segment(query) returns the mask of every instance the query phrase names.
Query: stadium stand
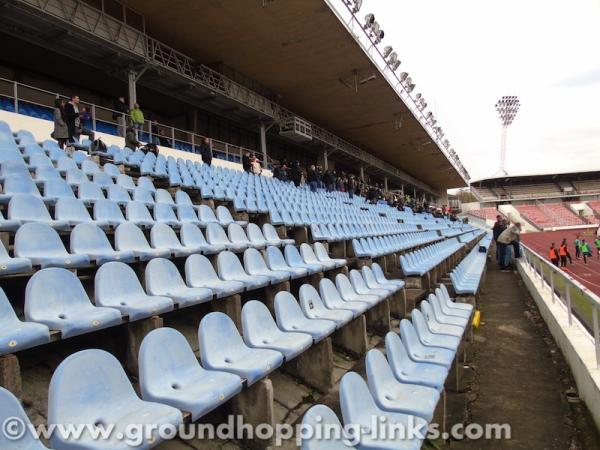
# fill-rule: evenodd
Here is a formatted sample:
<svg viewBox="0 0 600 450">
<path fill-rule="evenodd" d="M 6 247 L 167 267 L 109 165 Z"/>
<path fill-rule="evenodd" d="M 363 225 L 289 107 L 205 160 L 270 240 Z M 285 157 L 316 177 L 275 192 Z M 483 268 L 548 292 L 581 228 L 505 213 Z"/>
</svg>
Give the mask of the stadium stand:
<svg viewBox="0 0 600 450">
<path fill-rule="evenodd" d="M 491 220 L 495 221 L 497 216 L 499 215 L 504 217 L 505 216 L 494 207 L 485 207 L 480 209 L 469 210 L 468 213 L 473 216 L 485 220 Z"/>
<path fill-rule="evenodd" d="M 479 243 L 479 245 L 474 247 L 471 251 L 457 266 L 449 275 L 456 294 L 468 294 L 475 295 L 478 291 L 486 265 L 488 249 L 491 244 L 491 235 L 487 234 Z"/>
<path fill-rule="evenodd" d="M 578 216 L 569 209 L 567 205 L 560 203 L 555 204 L 551 203 L 538 204 L 532 205 L 518 205 L 516 208 L 524 218 L 540 229 L 556 227 L 584 225 L 588 223 L 582 218 Z"/>
</svg>

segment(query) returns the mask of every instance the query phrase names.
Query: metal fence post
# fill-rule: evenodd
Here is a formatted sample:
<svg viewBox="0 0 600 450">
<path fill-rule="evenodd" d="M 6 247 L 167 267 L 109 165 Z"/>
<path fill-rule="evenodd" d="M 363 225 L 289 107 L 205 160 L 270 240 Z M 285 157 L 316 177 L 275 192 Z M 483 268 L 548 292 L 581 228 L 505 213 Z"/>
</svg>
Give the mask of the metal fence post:
<svg viewBox="0 0 600 450">
<path fill-rule="evenodd" d="M 15 113 L 16 113 L 20 112 L 18 110 L 18 84 L 15 80 L 13 83 L 13 91 L 14 103 L 14 107 Z"/>
<path fill-rule="evenodd" d="M 97 131 L 96 128 L 96 108 L 95 104 L 92 104 L 91 107 L 92 125 L 92 127 L 93 131 Z"/>
<path fill-rule="evenodd" d="M 174 127 L 171 127 L 171 136 L 172 140 L 171 144 L 173 149 L 175 149 L 176 148 L 175 143 L 175 131 Z"/>
<path fill-rule="evenodd" d="M 597 368 L 600 368 L 600 335 L 598 321 L 598 313 L 596 303 L 593 306 L 593 323 L 594 341 L 596 357 Z"/>
<path fill-rule="evenodd" d="M 572 324 L 572 312 L 571 293 L 570 286 L 567 282 L 566 287 L 566 297 L 568 312 L 568 323 L 570 327 Z"/>
<path fill-rule="evenodd" d="M 551 269 L 550 272 L 550 279 L 551 297 L 552 301 L 555 302 L 555 298 L 554 281 L 554 270 Z"/>
</svg>

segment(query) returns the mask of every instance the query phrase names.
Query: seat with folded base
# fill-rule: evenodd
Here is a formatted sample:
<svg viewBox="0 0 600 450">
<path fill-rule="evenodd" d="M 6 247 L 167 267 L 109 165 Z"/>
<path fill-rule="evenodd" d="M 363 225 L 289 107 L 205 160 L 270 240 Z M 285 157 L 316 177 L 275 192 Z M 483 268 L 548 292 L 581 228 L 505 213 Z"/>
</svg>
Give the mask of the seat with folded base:
<svg viewBox="0 0 600 450">
<path fill-rule="evenodd" d="M 143 442 L 134 448 L 146 450 L 154 447 L 162 441 L 157 428 L 167 426 L 179 426 L 184 421 L 181 411 L 170 406 L 141 400 L 137 395 L 119 361 L 112 355 L 102 350 L 90 349 L 78 352 L 66 358 L 55 371 L 50 382 L 48 405 L 48 426 L 76 424 L 111 426 L 113 431 L 107 439 L 96 439 L 89 433 L 84 433 L 76 439 L 63 433 L 53 433 L 51 443 L 55 449 L 85 449 L 94 450 L 131 448 L 118 436 L 126 435 L 133 425 L 151 431 L 151 435 L 143 437 Z"/>
<path fill-rule="evenodd" d="M 214 254 L 225 250 L 227 246 L 218 244 L 209 244 L 206 240 L 199 227 L 190 223 L 184 223 L 181 228 L 180 235 L 181 243 L 186 247 L 199 249 L 204 254 Z"/>
<path fill-rule="evenodd" d="M 154 220 L 157 222 L 166 224 L 172 227 L 177 228 L 181 227 L 182 223 L 178 220 L 172 207 L 172 206 L 165 203 L 156 203 L 153 208 L 154 216 Z"/>
<path fill-rule="evenodd" d="M 365 360 L 365 368 L 369 389 L 378 407 L 384 410 L 408 414 L 423 418 L 428 422 L 432 421 L 435 409 L 440 397 L 440 393 L 436 388 L 406 383 L 397 380 L 385 356 L 380 350 L 372 349 L 367 354 Z"/>
<path fill-rule="evenodd" d="M 351 311 L 356 318 L 370 308 L 370 303 L 352 300 L 347 301 L 343 299 L 332 280 L 325 278 L 319 281 L 319 292 L 320 296 L 327 308 L 334 309 L 345 309 Z"/>
<path fill-rule="evenodd" d="M 196 211 L 193 206 L 189 205 L 177 205 L 177 217 L 181 223 L 189 223 L 200 226 L 201 223 L 197 216 Z"/>
<path fill-rule="evenodd" d="M 84 181 L 79 184 L 78 189 L 78 198 L 83 201 L 87 204 L 92 204 L 97 201 L 106 199 L 100 185 L 88 181 Z M 71 183 L 69 178 L 66 179 Z"/>
<path fill-rule="evenodd" d="M 63 198 L 70 199 L 76 199 L 73 189 L 65 180 L 58 178 L 60 179 L 54 179 L 48 180 L 44 182 L 44 199 L 45 199 L 54 203 L 59 199 Z"/>
<path fill-rule="evenodd" d="M 284 251 L 285 258 L 288 265 L 292 267 L 303 268 L 308 270 L 310 275 L 317 273 L 322 272 L 325 267 L 321 264 L 309 264 L 304 261 L 299 253 L 297 248 L 293 245 L 290 244 L 285 246 Z"/>
<path fill-rule="evenodd" d="M 403 280 L 391 279 L 387 279 L 381 267 L 378 263 L 373 263 L 371 268 L 376 279 L 379 283 L 384 284 L 388 283 L 395 284 L 401 287 L 405 287 L 405 283 Z"/>
<path fill-rule="evenodd" d="M 269 278 L 272 284 L 280 283 L 289 280 L 291 276 L 290 272 L 278 270 L 272 270 L 268 268 L 261 254 L 257 249 L 250 248 L 245 251 L 243 256 L 244 268 L 247 273 L 252 276 L 258 275 L 259 276 L 264 276 Z"/>
<path fill-rule="evenodd" d="M 20 227 L 15 236 L 14 252 L 17 257 L 28 258 L 33 264 L 42 268 L 54 267 L 73 268 L 90 265 L 90 261 L 87 255 L 80 255 L 68 253 L 57 231 L 46 224 L 42 223 L 27 223 Z"/>
<path fill-rule="evenodd" d="M 18 194 L 12 197 L 8 206 L 8 218 L 11 220 L 15 220 L 21 223 L 34 222 L 41 222 L 46 223 L 53 228 L 60 230 L 64 230 L 69 229 L 69 223 L 66 221 L 52 219 L 48 211 L 41 198 L 32 195 Z"/>
<path fill-rule="evenodd" d="M 392 294 L 402 289 L 404 285 L 396 283 L 380 283 L 376 278 L 372 270 L 369 266 L 366 265 L 361 268 L 362 277 L 364 280 L 364 282 L 369 289 L 380 290 L 385 290 Z"/>
<path fill-rule="evenodd" d="M 451 309 L 453 308 L 462 310 L 472 313 L 474 306 L 468 303 L 462 303 L 456 302 L 452 300 L 446 287 L 444 284 L 441 284 L 440 287 L 435 290 L 435 295 L 441 300 L 445 301 L 446 306 Z"/>
<path fill-rule="evenodd" d="M 233 218 L 229 209 L 222 205 L 216 207 L 216 215 L 218 220 L 223 226 L 227 226 L 231 223 L 235 223 L 241 226 L 246 226 L 249 222 L 241 220 L 236 220 Z"/>
<path fill-rule="evenodd" d="M 213 223 L 218 224 L 222 227 L 225 224 L 220 223 L 216 216 L 214 212 L 209 206 L 205 205 L 199 205 L 198 212 L 198 216 L 201 223 L 204 228 L 209 224 Z"/>
<path fill-rule="evenodd" d="M 436 389 L 441 392 L 444 386 L 448 374 L 448 370 L 442 366 L 428 362 L 417 362 L 412 360 L 409 356 L 405 346 L 397 333 L 391 331 L 386 334 L 385 341 L 385 345 L 388 362 L 396 378 L 401 382 L 405 383 L 431 387 Z"/>
<path fill-rule="evenodd" d="M 449 335 L 454 336 L 460 338 L 464 335 L 465 330 L 462 326 L 443 323 L 438 321 L 434 312 L 428 300 L 423 300 L 420 304 L 420 309 L 426 321 L 427 325 L 429 329 L 432 333 Z"/>
<path fill-rule="evenodd" d="M 173 310 L 173 303 L 171 298 L 147 295 L 133 269 L 129 266 L 120 262 L 109 262 L 99 268 L 95 276 L 95 301 L 97 305 L 118 309 L 124 315 L 128 315 L 130 322 Z"/>
<path fill-rule="evenodd" d="M 430 294 L 427 299 L 431 307 L 438 322 L 453 325 L 458 326 L 462 328 L 466 328 L 469 322 L 469 318 L 470 314 L 465 311 L 455 310 L 458 312 L 463 314 L 461 315 L 455 314 L 447 314 L 442 308 L 441 302 L 434 294 Z"/>
<path fill-rule="evenodd" d="M 152 217 L 145 203 L 137 201 L 128 202 L 125 208 L 125 213 L 127 221 L 141 227 L 146 228 L 150 228 L 156 224 L 156 221 Z"/>
<path fill-rule="evenodd" d="M 416 362 L 426 362 L 439 365 L 449 370 L 451 366 L 456 352 L 444 348 L 426 345 L 421 343 L 412 323 L 406 319 L 402 319 L 400 323 L 400 332 L 401 338 L 409 357 Z"/>
<path fill-rule="evenodd" d="M 115 251 L 112 247 L 105 233 L 97 226 L 93 224 L 86 224 L 82 223 L 77 225 L 71 232 L 70 250 L 73 254 L 86 255 L 97 264 L 100 265 L 106 262 L 116 260 L 124 262 L 131 262 L 135 261 L 135 254 L 130 251 Z"/>
<path fill-rule="evenodd" d="M 8 299 L 3 289 L 0 288 L 0 355 L 12 353 L 50 342 L 50 333 L 48 327 L 43 324 L 31 322 L 23 322 L 19 320 Z"/>
<path fill-rule="evenodd" d="M 354 269 L 349 272 L 349 278 L 352 286 L 356 293 L 360 295 L 367 295 L 376 296 L 381 299 L 388 297 L 392 292 L 392 291 L 385 289 L 377 289 L 368 287 L 365 282 L 361 271 Z M 339 274 L 341 275 L 346 276 L 343 274 Z"/>
<path fill-rule="evenodd" d="M 30 272 L 32 269 L 32 261 L 27 258 L 21 257 L 11 257 L 8 253 L 2 242 L 0 242 L 0 275 L 10 275 L 14 274 Z"/>
<path fill-rule="evenodd" d="M 382 299 L 380 296 L 376 295 L 365 294 L 361 294 L 357 293 L 347 276 L 344 274 L 338 274 L 335 278 L 335 285 L 342 299 L 348 302 L 363 302 L 368 304 L 370 308 L 378 304 Z"/>
<path fill-rule="evenodd" d="M 226 249 L 235 252 L 240 252 L 246 249 L 247 245 L 238 243 L 234 243 L 230 241 L 227 235 L 222 227 L 217 223 L 208 223 L 206 227 L 206 239 L 209 244 L 219 246 L 225 246 Z"/>
<path fill-rule="evenodd" d="M 122 205 L 126 205 L 128 203 L 132 201 L 130 196 L 126 188 L 120 185 L 116 184 L 111 184 L 108 188 L 108 199 Z"/>
<path fill-rule="evenodd" d="M 190 412 L 192 421 L 196 421 L 217 407 L 223 404 L 241 391 L 243 385 L 240 377 L 232 373 L 203 369 L 185 337 L 178 330 L 166 327 L 153 330 L 143 338 L 139 353 L 139 379 L 142 398 L 147 401 L 157 402 L 171 406 L 180 410 Z"/>
<path fill-rule="evenodd" d="M 41 199 L 41 195 L 36 185 L 27 172 L 27 174 L 11 175 L 6 177 L 4 181 L 2 194 L 0 194 L 0 203 L 7 203 L 15 195 L 30 195 Z"/>
<path fill-rule="evenodd" d="M 4 450 L 49 450 L 29 430 L 33 428 L 33 425 L 25 412 L 20 402 L 11 392 L 0 386 L 0 423 L 8 424 L 10 420 L 23 426 L 25 432 L 21 438 L 16 440 L 6 433 L 0 433 L 0 447 Z"/>
<path fill-rule="evenodd" d="M 315 266 L 319 265 L 322 267 L 322 271 L 336 268 L 336 263 L 332 261 L 320 261 L 315 254 L 312 248 L 309 244 L 303 243 L 300 246 L 300 253 L 304 262 L 307 264 L 315 265 Z"/>
<path fill-rule="evenodd" d="M 108 228 L 110 225 L 108 221 L 92 219 L 83 201 L 75 198 L 59 198 L 55 205 L 55 216 L 57 220 L 66 221 L 68 222 L 70 226 L 74 226 L 80 223 L 92 223 L 104 229 Z"/>
<path fill-rule="evenodd" d="M 43 323 L 53 330 L 60 330 L 63 338 L 74 336 L 120 324 L 121 320 L 121 314 L 117 309 L 93 306 L 80 280 L 69 270 L 61 268 L 47 268 L 35 273 L 28 282 L 25 294 L 25 317 L 27 321 Z"/>
<path fill-rule="evenodd" d="M 213 296 L 212 290 L 204 288 L 194 287 L 187 286 L 174 263 L 167 259 L 161 258 L 155 258 L 148 263 L 145 272 L 145 280 L 146 290 L 150 295 L 170 297 L 181 308 L 210 301 Z"/>
<path fill-rule="evenodd" d="M 233 253 L 228 251 L 220 252 L 217 258 L 217 270 L 220 278 L 229 281 L 238 281 L 243 282 L 247 290 L 259 289 L 270 284 L 271 283 L 271 279 L 265 276 L 257 275 L 251 276 L 245 271 L 237 256 Z"/>
<path fill-rule="evenodd" d="M 270 245 L 265 238 L 262 233 L 259 226 L 253 223 L 249 223 L 247 226 L 246 231 L 248 238 L 252 244 L 253 247 L 258 248 L 264 248 L 268 245 Z"/>
<path fill-rule="evenodd" d="M 422 440 L 426 437 L 428 424 L 424 419 L 407 414 L 385 411 L 378 407 L 362 377 L 355 372 L 349 372 L 341 379 L 339 391 L 340 404 L 344 425 L 349 426 L 360 427 L 361 433 L 360 445 L 356 445 L 358 449 L 381 450 L 417 450 L 421 448 Z M 381 427 L 393 427 L 384 435 L 381 430 L 374 429 L 373 423 L 377 423 Z M 403 436 L 391 432 L 395 429 L 403 429 L 407 435 Z M 423 436 L 409 436 L 408 430 L 417 431 Z"/>
<path fill-rule="evenodd" d="M 263 234 L 269 245 L 282 246 L 288 245 L 292 245 L 296 242 L 292 239 L 280 238 L 277 233 L 274 227 L 270 223 L 265 223 L 262 228 Z"/>
<path fill-rule="evenodd" d="M 170 193 L 166 190 L 161 188 L 157 188 L 155 194 L 156 203 L 167 204 L 175 207 L 175 203 L 173 198 Z M 139 186 L 139 181 L 138 184 Z"/>
<path fill-rule="evenodd" d="M 0 210 L 0 231 L 15 231 L 19 228 L 20 224 L 21 224 L 19 220 L 7 220 L 4 216 L 4 215 Z"/>
<path fill-rule="evenodd" d="M 151 247 L 141 229 L 133 223 L 126 223 L 119 225 L 115 231 L 115 247 L 117 251 L 124 251 L 133 252 L 136 258 L 137 258 L 141 261 L 146 261 L 155 258 L 166 258 L 170 257 L 171 253 L 170 249 L 156 249 Z"/>
<path fill-rule="evenodd" d="M 188 257 L 185 263 L 185 276 L 188 286 L 192 287 L 205 288 L 212 290 L 218 299 L 224 297 L 236 294 L 245 290 L 245 284 L 240 281 L 226 281 L 219 278 L 212 265 L 209 259 L 202 255 L 195 254 Z"/>
<path fill-rule="evenodd" d="M 326 264 L 330 264 L 332 261 L 335 265 L 334 267 L 338 268 L 343 267 L 347 265 L 347 259 L 334 259 L 330 257 L 325 246 L 319 242 L 314 242 L 314 251 L 319 262 Z"/>
<path fill-rule="evenodd" d="M 236 244 L 240 247 L 248 248 L 252 247 L 258 248 L 263 248 L 259 246 L 256 247 L 248 238 L 242 227 L 236 223 L 228 224 L 227 230 L 227 234 L 229 239 L 232 243 Z"/>
<path fill-rule="evenodd" d="M 245 344 L 231 318 L 225 314 L 218 312 L 212 312 L 203 317 L 200 323 L 198 333 L 200 353 L 202 364 L 205 368 L 212 370 L 220 370 L 236 374 L 246 380 L 247 384 L 251 385 L 263 378 L 283 364 L 283 356 L 280 352 L 272 350 L 252 348 Z"/>
<path fill-rule="evenodd" d="M 304 314 L 311 319 L 320 319 L 333 321 L 338 329 L 349 322 L 354 318 L 354 313 L 347 309 L 331 309 L 325 306 L 317 290 L 311 284 L 305 284 L 300 287 L 299 293 L 300 305 Z"/>
<path fill-rule="evenodd" d="M 146 189 L 140 186 L 136 186 L 133 192 L 133 200 L 144 204 L 149 207 L 153 207 L 155 203 L 153 196 L 151 191 Z"/>
<path fill-rule="evenodd" d="M 461 339 L 456 336 L 432 332 L 429 327 L 427 321 L 419 309 L 414 309 L 411 313 L 411 322 L 412 322 L 416 333 L 421 343 L 426 346 L 432 346 L 444 348 L 452 351 L 457 352 Z"/>
<path fill-rule="evenodd" d="M 333 333 L 336 328 L 336 323 L 330 320 L 314 319 L 310 319 L 305 316 L 299 304 L 293 295 L 290 292 L 283 291 L 276 293 L 275 300 L 275 314 L 277 325 L 281 330 L 285 331 L 305 333 L 311 335 L 315 343 L 319 342 Z"/>
<path fill-rule="evenodd" d="M 269 246 L 266 250 L 266 259 L 267 265 L 271 270 L 275 270 L 289 272 L 292 279 L 295 279 L 307 276 L 309 272 L 307 268 L 299 267 L 291 267 L 286 261 L 281 251 L 278 247 L 274 246 Z"/>
<path fill-rule="evenodd" d="M 202 253 L 202 247 L 187 247 L 182 244 L 177 237 L 174 230 L 169 226 L 163 223 L 157 223 L 152 228 L 150 234 L 150 239 L 152 247 L 158 250 L 169 250 L 174 257 L 185 257 L 195 253 Z"/>
<path fill-rule="evenodd" d="M 94 203 L 93 212 L 93 216 L 96 221 L 100 221 L 107 222 L 111 227 L 115 228 L 119 225 L 127 222 L 118 204 L 110 200 L 98 200 Z"/>
<path fill-rule="evenodd" d="M 242 309 L 242 321 L 243 337 L 246 344 L 253 348 L 271 349 L 279 352 L 283 354 L 286 361 L 289 361 L 305 351 L 312 345 L 313 340 L 311 335 L 299 332 L 294 332 L 282 331 L 278 328 L 276 323 L 265 304 L 259 301 L 252 300 L 245 303 Z"/>
</svg>

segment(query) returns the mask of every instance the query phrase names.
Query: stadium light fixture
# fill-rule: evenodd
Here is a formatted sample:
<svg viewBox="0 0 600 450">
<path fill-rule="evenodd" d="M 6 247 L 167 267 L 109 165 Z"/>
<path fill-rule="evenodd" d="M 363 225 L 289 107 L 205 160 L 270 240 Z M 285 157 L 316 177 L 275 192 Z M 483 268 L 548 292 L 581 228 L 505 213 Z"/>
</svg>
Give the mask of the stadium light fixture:
<svg viewBox="0 0 600 450">
<path fill-rule="evenodd" d="M 508 175 L 505 169 L 507 132 L 508 128 L 513 122 L 520 107 L 520 101 L 517 96 L 504 96 L 495 104 L 495 108 L 498 113 L 501 120 L 502 127 L 500 157 L 500 167 L 497 176 L 503 176 Z"/>
</svg>

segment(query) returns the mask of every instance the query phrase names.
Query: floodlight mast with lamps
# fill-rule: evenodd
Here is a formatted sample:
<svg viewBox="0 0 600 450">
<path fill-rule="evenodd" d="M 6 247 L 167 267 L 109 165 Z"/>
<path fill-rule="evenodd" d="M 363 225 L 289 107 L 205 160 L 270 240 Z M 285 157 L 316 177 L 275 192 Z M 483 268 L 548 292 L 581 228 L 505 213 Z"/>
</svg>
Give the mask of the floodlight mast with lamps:
<svg viewBox="0 0 600 450">
<path fill-rule="evenodd" d="M 506 176 L 507 174 L 505 168 L 506 154 L 507 132 L 509 125 L 511 125 L 520 107 L 520 101 L 517 96 L 504 96 L 496 103 L 495 107 L 498 113 L 502 123 L 502 127 L 500 155 L 500 167 L 497 176 Z"/>
</svg>

